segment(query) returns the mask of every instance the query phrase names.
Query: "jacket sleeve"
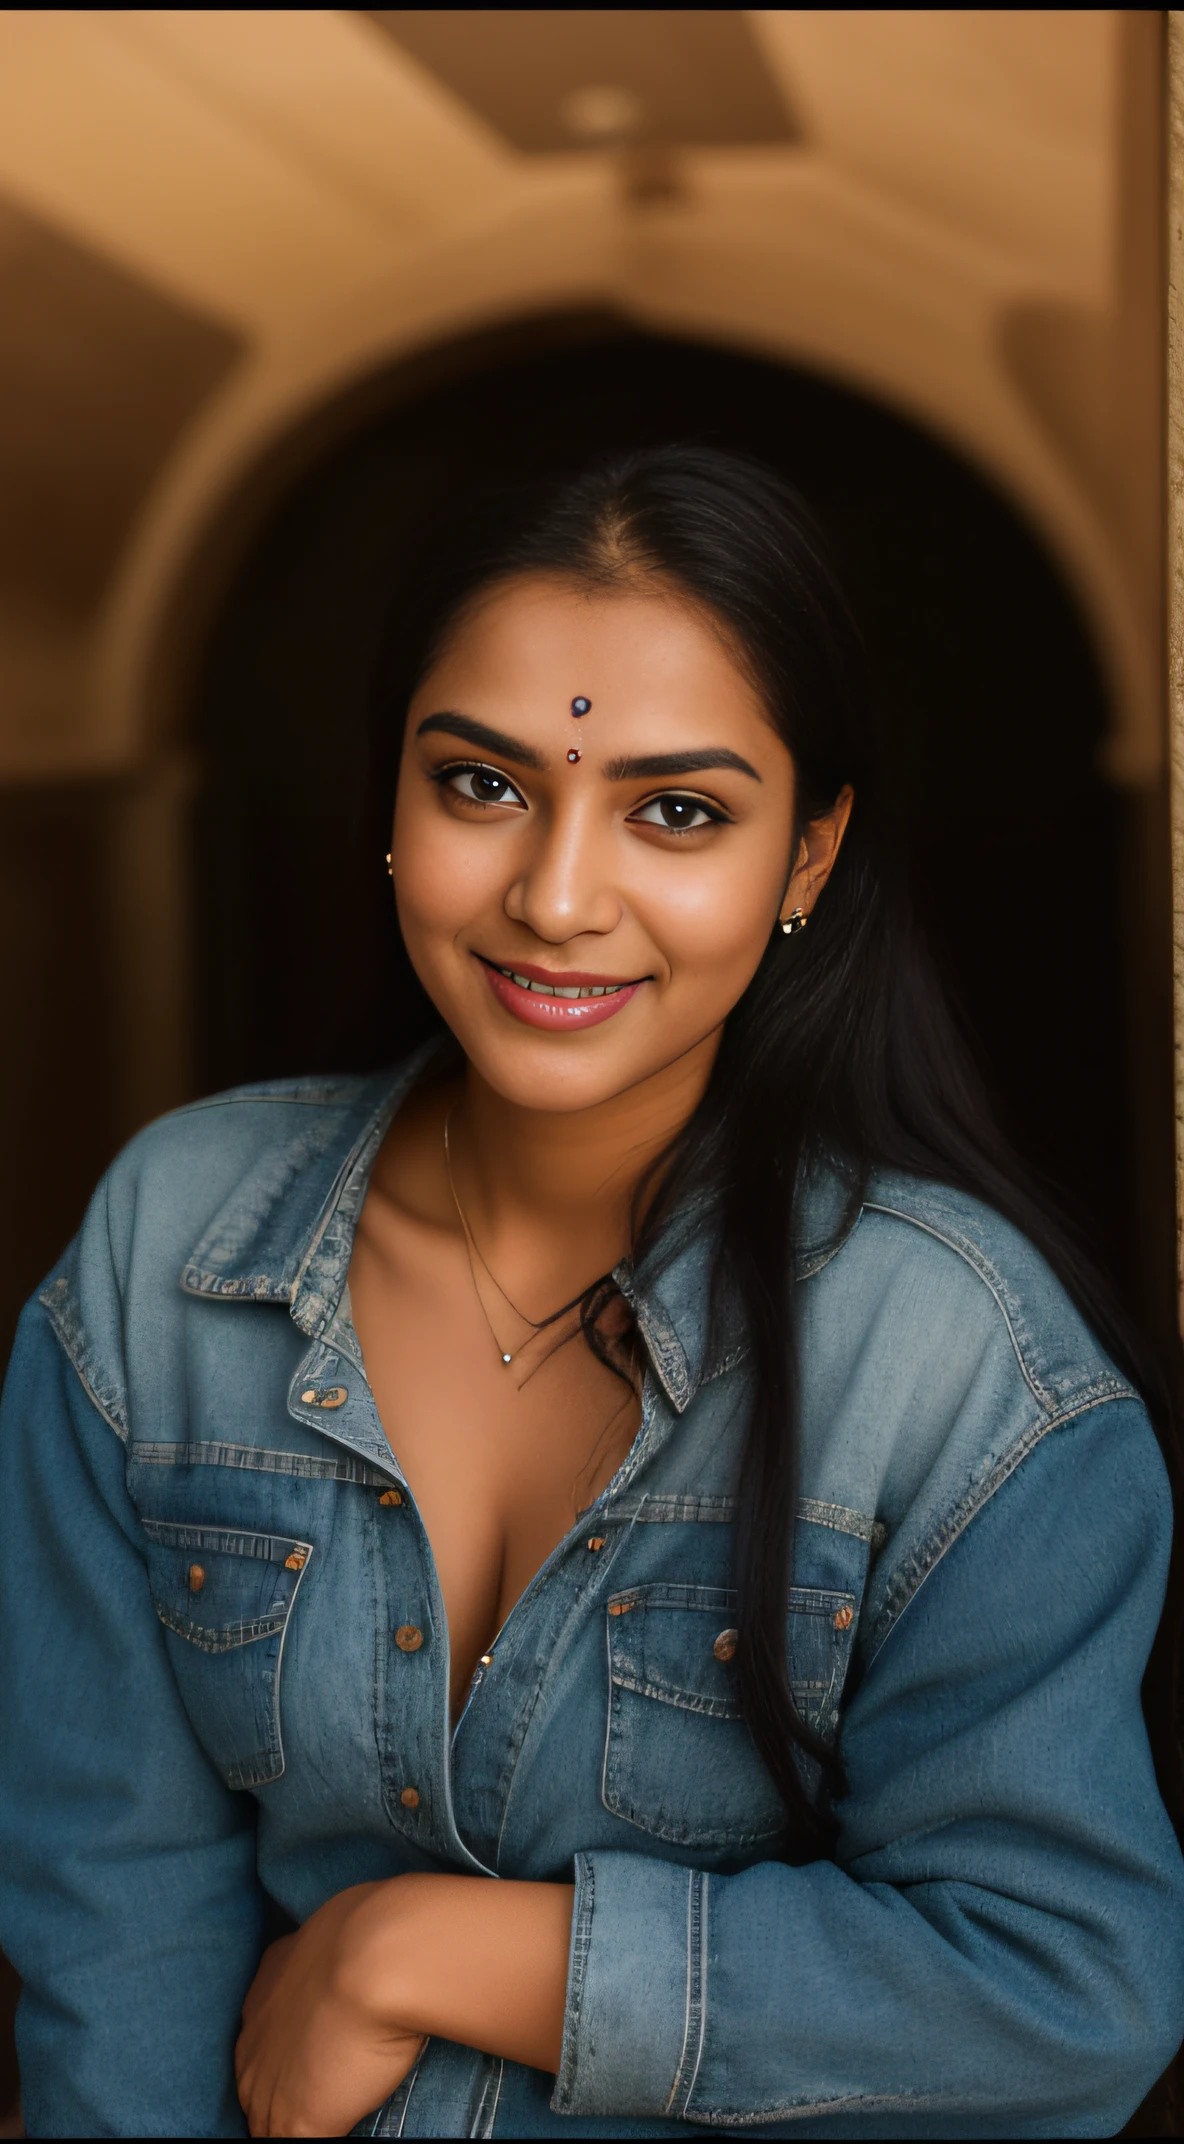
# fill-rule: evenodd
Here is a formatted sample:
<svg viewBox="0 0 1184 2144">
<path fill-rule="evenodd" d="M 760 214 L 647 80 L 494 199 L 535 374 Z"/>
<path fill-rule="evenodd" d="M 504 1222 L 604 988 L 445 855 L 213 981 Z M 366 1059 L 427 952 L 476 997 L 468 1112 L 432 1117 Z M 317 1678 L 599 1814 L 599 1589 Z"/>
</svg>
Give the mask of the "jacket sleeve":
<svg viewBox="0 0 1184 2144">
<path fill-rule="evenodd" d="M 1045 1436 L 931 1571 L 880 1649 L 850 1705 L 842 1740 L 849 1781 L 836 1860 L 797 1868 L 768 1862 L 734 1875 L 709 1875 L 654 1858 L 606 1851 L 579 1856 L 564 2048 L 552 2107 L 587 2117 L 663 2115 L 725 2126 L 792 2121 L 794 2134 L 843 2137 L 1014 2137 L 1113 2135 L 1173 2056 L 1184 2021 L 1184 1866 L 1157 1789 L 1140 1709 L 1140 1682 L 1162 1602 L 1171 1526 L 1166 1474 L 1142 1408 L 1116 1400 Z"/>
<path fill-rule="evenodd" d="M 31 2136 L 240 2136 L 246 2133 L 233 2079 L 233 2046 L 241 2003 L 264 1941 L 263 1900 L 255 1871 L 254 1803 L 227 1790 L 202 1753 L 182 1708 L 149 1592 L 117 1434 L 70 1364 L 40 1303 L 32 1303 L 22 1318 L 0 1414 L 0 1940 L 24 1982 L 17 2027 L 26 2121 Z"/>
</svg>

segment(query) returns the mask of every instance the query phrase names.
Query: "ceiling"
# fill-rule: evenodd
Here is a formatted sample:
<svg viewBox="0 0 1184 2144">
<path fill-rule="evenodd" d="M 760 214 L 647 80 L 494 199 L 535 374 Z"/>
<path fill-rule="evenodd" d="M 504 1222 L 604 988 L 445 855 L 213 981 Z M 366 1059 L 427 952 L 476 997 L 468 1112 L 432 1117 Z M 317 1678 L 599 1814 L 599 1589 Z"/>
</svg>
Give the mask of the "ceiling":
<svg viewBox="0 0 1184 2144">
<path fill-rule="evenodd" d="M 153 647 L 206 536 L 261 449 L 359 377 L 406 351 L 533 310 L 610 304 L 643 323 L 771 351 L 837 374 L 919 416 L 995 474 L 1046 532 L 1094 620 L 1113 678 L 1129 773 L 1155 757 L 1157 493 L 1154 109 L 1157 15 L 1115 10 L 396 11 L 6 10 L 0 29 L 0 776 L 22 780 L 126 762 L 142 749 Z"/>
<path fill-rule="evenodd" d="M 743 10 L 498 10 L 368 11 L 368 18 L 392 36 L 401 56 L 415 59 L 493 129 L 504 145 L 529 154 L 561 153 L 621 141 L 686 148 L 781 144 L 796 138 L 784 82 L 770 68 Z"/>
</svg>

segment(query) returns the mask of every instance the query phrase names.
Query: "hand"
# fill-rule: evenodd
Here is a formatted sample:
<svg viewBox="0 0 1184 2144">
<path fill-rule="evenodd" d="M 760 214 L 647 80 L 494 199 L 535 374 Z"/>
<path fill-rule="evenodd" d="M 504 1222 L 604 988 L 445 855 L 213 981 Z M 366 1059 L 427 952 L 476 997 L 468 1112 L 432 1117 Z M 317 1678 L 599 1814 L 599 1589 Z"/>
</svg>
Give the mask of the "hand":
<svg viewBox="0 0 1184 2144">
<path fill-rule="evenodd" d="M 245 2001 L 235 2060 L 238 2090 L 251 2137 L 345 2136 L 363 2116 L 380 2106 L 408 2074 L 426 2043 L 424 2036 L 386 2017 L 363 1963 L 376 1910 L 380 1914 L 396 1882 L 359 1885 L 333 1896 L 294 1934 L 278 1939 L 265 1953 Z"/>
</svg>

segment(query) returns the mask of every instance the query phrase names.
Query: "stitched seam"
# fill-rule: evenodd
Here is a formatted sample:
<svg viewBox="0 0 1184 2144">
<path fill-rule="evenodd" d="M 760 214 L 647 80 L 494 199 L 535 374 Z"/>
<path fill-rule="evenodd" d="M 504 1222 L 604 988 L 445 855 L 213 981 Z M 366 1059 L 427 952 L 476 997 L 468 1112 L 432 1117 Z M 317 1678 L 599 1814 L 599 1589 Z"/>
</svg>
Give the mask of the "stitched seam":
<svg viewBox="0 0 1184 2144">
<path fill-rule="evenodd" d="M 686 2062 L 692 2023 L 694 1948 L 693 1942 L 695 1921 L 694 1915 L 696 1872 L 688 1870 L 686 1940 L 686 1971 L 683 2039 L 679 2059 L 664 2113 L 669 2116 L 674 2108 Z"/>
<path fill-rule="evenodd" d="M 180 1117 L 219 1107 L 236 1107 L 244 1103 L 275 1103 L 306 1107 L 340 1106 L 349 1100 L 352 1090 L 365 1083 L 362 1078 L 333 1087 L 320 1087 L 309 1093 L 287 1093 L 276 1091 L 261 1091 L 251 1086 L 230 1090 L 224 1094 L 203 1098 L 169 1113 L 171 1117 Z"/>
<path fill-rule="evenodd" d="M 681 1690 L 672 1685 L 662 1685 L 650 1680 L 643 1680 L 626 1670 L 616 1668 L 611 1678 L 616 1687 L 679 1710 L 717 1719 L 736 1721 L 743 1717 L 742 1709 L 738 1702 Z"/>
<path fill-rule="evenodd" d="M 218 1465 L 234 1470 L 255 1471 L 316 1480 L 331 1480 L 376 1487 L 388 1487 L 387 1477 L 361 1459 L 333 1459 L 215 1441 L 182 1444 L 131 1440 L 128 1445 L 129 1461 L 151 1466 Z"/>
<path fill-rule="evenodd" d="M 595 1900 L 594 1864 L 586 1854 L 577 1852 L 574 1858 L 574 1870 L 577 1887 L 577 1909 L 573 1919 L 569 1973 L 569 1989 L 564 2022 L 560 2072 L 552 2100 L 558 2112 L 571 2108 L 577 2082 L 579 2051 L 578 2040 L 591 1942 Z"/>
<path fill-rule="evenodd" d="M 732 1523 L 739 1502 L 734 1496 L 661 1493 L 642 1497 L 635 1512 L 620 1499 L 604 1513 L 605 1519 L 622 1521 L 628 1518 L 644 1524 L 692 1523 L 699 1524 Z M 840 1504 L 809 1498 L 799 1498 L 795 1508 L 795 1516 L 804 1522 L 822 1526 L 868 1542 L 876 1539 L 881 1524 L 873 1516 Z"/>
<path fill-rule="evenodd" d="M 101 1397 L 90 1371 L 90 1360 L 84 1332 L 76 1313 L 69 1319 L 54 1299 L 54 1289 L 47 1288 L 38 1295 L 38 1301 L 46 1311 L 56 1338 L 85 1392 L 103 1419 L 125 1445 L 128 1435 L 127 1419 L 114 1393 L 110 1397 L 110 1405 Z M 63 1277 L 55 1285 L 62 1304 L 74 1308 L 68 1292 L 68 1283 Z"/>
<path fill-rule="evenodd" d="M 272 1709 L 279 1770 L 273 1777 L 277 1778 L 283 1775 L 286 1763 L 283 1735 L 281 1703 L 281 1686 L 284 1652 L 292 1615 L 301 1585 L 311 1562 L 313 1551 L 310 1549 L 305 1563 L 296 1574 L 296 1582 L 289 1597 L 282 1627 L 272 1686 Z"/>
<path fill-rule="evenodd" d="M 877 1523 L 874 1517 L 841 1505 L 812 1499 L 803 1498 L 798 1500 L 795 1514 L 799 1519 L 850 1535 L 861 1540 L 871 1541 L 875 1534 Z"/>
<path fill-rule="evenodd" d="M 388 1090 L 340 1168 L 313 1235 L 300 1264 L 290 1292 L 294 1315 L 307 1286 L 309 1298 L 296 1322 L 314 1339 L 323 1337 L 337 1311 L 346 1282 L 348 1255 L 346 1245 L 339 1238 L 344 1228 L 351 1246 L 379 1147 L 414 1082 L 414 1073 Z M 332 1263 L 334 1251 L 337 1257 L 325 1277 L 333 1291 L 331 1298 L 319 1292 L 319 1286 L 310 1280 L 318 1260 L 327 1255 Z"/>
<path fill-rule="evenodd" d="M 142 1518 L 141 1527 L 151 1541 L 165 1548 L 192 1549 L 242 1556 L 245 1560 L 284 1564 L 287 1558 L 279 1551 L 301 1551 L 306 1561 L 313 1554 L 313 1544 L 293 1537 L 272 1535 L 247 1529 L 233 1529 L 191 1522 L 179 1523 Z"/>
<path fill-rule="evenodd" d="M 906 2111 L 921 2114 L 944 2110 L 954 2113 L 965 2113 L 965 2102 L 948 2093 L 921 2094 L 879 2095 L 848 2095 L 820 2102 L 803 2100 L 767 2105 L 753 2111 L 727 2113 L 713 2110 L 697 2112 L 693 2118 L 701 2126 L 743 2128 L 775 2120 L 792 2120 L 820 2115 L 841 2114 L 854 2109 L 862 2113 Z"/>
<path fill-rule="evenodd" d="M 882 1645 L 898 1626 L 902 1616 L 928 1577 L 997 1492 L 1039 1444 L 1051 1432 L 1112 1401 L 1135 1395 L 1122 1388 L 1117 1392 L 1108 1392 L 1087 1398 L 1058 1415 L 1037 1424 L 1012 1447 L 976 1492 L 934 1529 L 916 1552 L 912 1568 L 932 1553 L 897 1605 L 891 1594 L 881 1611 L 880 1622 L 884 1627 L 870 1642 L 866 1663 L 868 1667 Z M 942 1536 L 942 1527 L 949 1527 L 948 1533 Z"/>
<path fill-rule="evenodd" d="M 682 2114 L 686 2119 L 703 2058 L 707 2023 L 708 1977 L 708 1952 L 709 1874 L 705 1872 L 701 1875 L 699 1921 L 699 1979 L 698 1996 L 699 2028 L 694 2067 L 682 2104 Z"/>
<path fill-rule="evenodd" d="M 685 1495 L 671 1494 L 642 1495 L 635 1513 L 629 1514 L 627 1508 L 617 1508 L 616 1517 L 633 1516 L 638 1523 L 652 1524 L 675 1523 L 728 1523 L 734 1520 L 738 1499 L 728 1496 L 700 1496 L 690 1493 Z"/>
<path fill-rule="evenodd" d="M 1005 1322 L 1018 1365 L 1033 1395 L 1042 1406 L 1049 1409 L 1055 1405 L 1054 1399 L 1044 1388 L 1029 1367 L 1001 1292 L 1003 1282 L 983 1254 L 976 1258 L 969 1248 L 943 1232 L 940 1228 L 900 1209 L 870 1200 L 866 1204 L 867 1210 L 880 1212 L 903 1221 L 930 1235 L 961 1258 L 992 1295 Z"/>
</svg>

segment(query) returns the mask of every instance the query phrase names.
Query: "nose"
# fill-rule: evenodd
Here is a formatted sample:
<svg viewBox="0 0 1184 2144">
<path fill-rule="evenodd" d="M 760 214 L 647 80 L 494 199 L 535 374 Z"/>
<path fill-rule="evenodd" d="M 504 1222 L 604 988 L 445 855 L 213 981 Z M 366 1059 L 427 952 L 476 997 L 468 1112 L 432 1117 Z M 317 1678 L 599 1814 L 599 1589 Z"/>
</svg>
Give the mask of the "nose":
<svg viewBox="0 0 1184 2144">
<path fill-rule="evenodd" d="M 539 820 L 522 871 L 507 891 L 504 906 L 507 917 L 526 926 L 539 940 L 559 946 L 584 934 L 609 935 L 622 919 L 623 906 L 613 873 L 613 845 L 609 831 L 598 824 L 591 797 Z"/>
</svg>

